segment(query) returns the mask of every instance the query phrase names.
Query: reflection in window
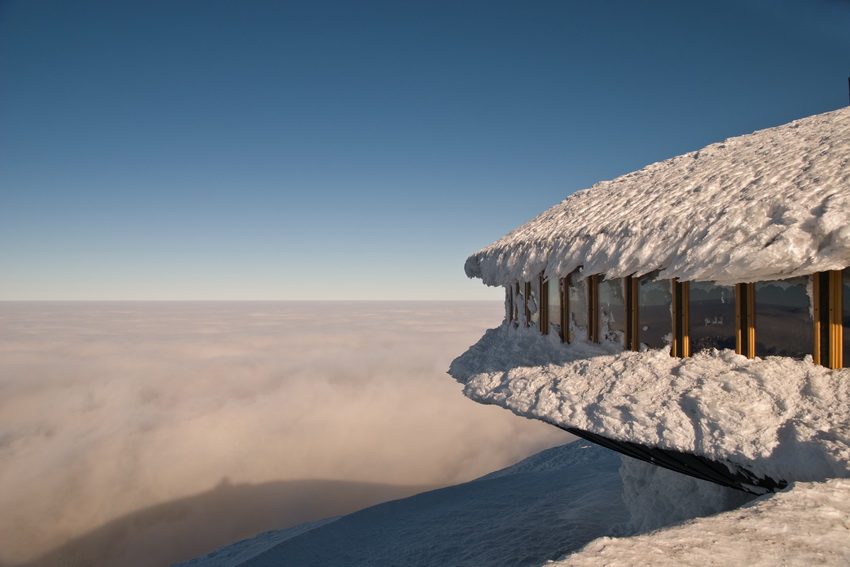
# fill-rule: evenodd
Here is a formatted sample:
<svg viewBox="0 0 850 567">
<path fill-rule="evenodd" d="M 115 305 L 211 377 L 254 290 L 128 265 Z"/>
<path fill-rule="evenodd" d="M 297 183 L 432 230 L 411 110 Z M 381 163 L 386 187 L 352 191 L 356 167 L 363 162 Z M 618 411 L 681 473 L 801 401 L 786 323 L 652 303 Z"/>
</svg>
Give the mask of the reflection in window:
<svg viewBox="0 0 850 567">
<path fill-rule="evenodd" d="M 638 279 L 638 341 L 650 348 L 662 348 L 669 345 L 672 331 L 672 320 L 671 313 L 672 297 L 669 280 L 655 280 L 653 275 L 649 274 Z"/>
<path fill-rule="evenodd" d="M 844 268 L 843 273 L 842 298 L 843 306 L 843 315 L 842 319 L 843 329 L 843 367 L 850 367 L 850 268 Z"/>
<path fill-rule="evenodd" d="M 755 283 L 755 316 L 756 356 L 762 357 L 776 355 L 801 358 L 805 355 L 812 353 L 814 342 L 813 322 L 810 310 L 810 301 L 807 291 L 808 277 L 803 276 L 776 281 L 760 282 Z"/>
<path fill-rule="evenodd" d="M 734 286 L 717 285 L 712 282 L 690 282 L 689 287 L 689 339 L 692 352 L 708 349 L 729 349 L 734 350 L 736 346 L 736 314 L 735 291 Z"/>
<path fill-rule="evenodd" d="M 599 319 L 600 335 L 604 340 L 623 343 L 626 331 L 626 309 L 623 285 L 623 280 L 619 278 L 601 280 L 598 285 Z"/>
<path fill-rule="evenodd" d="M 546 288 L 547 288 L 548 310 L 548 321 L 550 326 L 554 326 L 560 332 L 560 278 L 548 278 Z"/>
<path fill-rule="evenodd" d="M 577 269 L 567 278 L 568 286 L 568 311 L 570 321 L 568 339 L 571 343 L 578 337 L 583 338 L 587 338 L 587 291 L 586 282 L 582 269 Z"/>
<path fill-rule="evenodd" d="M 535 278 L 529 285 L 530 292 L 528 297 L 527 306 L 529 314 L 529 324 L 539 325 L 539 288 L 540 282 L 539 278 Z"/>
<path fill-rule="evenodd" d="M 518 326 L 525 325 L 526 323 L 525 289 L 525 284 L 517 283 L 515 287 L 514 302 L 514 307 L 516 315 L 515 320 Z"/>
</svg>

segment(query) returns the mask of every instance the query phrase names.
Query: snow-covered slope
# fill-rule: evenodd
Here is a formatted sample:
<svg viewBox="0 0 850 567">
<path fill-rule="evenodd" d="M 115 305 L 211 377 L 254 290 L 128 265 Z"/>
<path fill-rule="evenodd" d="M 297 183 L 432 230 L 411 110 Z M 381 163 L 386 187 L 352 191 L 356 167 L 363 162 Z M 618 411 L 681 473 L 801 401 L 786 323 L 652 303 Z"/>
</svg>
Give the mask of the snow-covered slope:
<svg viewBox="0 0 850 567">
<path fill-rule="evenodd" d="M 474 481 L 371 507 L 350 515 L 260 535 L 182 564 L 183 567 L 217 567 L 298 565 L 359 567 L 392 565 L 439 566 L 507 566 L 537 565 L 563 556 L 602 536 L 626 535 L 678 521 L 729 509 L 751 498 L 743 493 L 666 471 L 623 456 L 589 443 L 581 441 L 542 452 L 510 467 Z M 660 495 L 650 507 L 645 496 L 650 492 Z"/>
<path fill-rule="evenodd" d="M 340 518 L 258 536 L 185 563 L 183 567 L 214 567 L 302 565 L 337 567 L 412 565 L 440 567 L 466 565 L 511 566 L 539 564 L 574 550 L 597 537 L 615 533 L 614 528 L 627 522 L 628 514 L 622 498 L 622 484 L 618 469 L 620 461 L 618 454 L 583 442 L 544 451 L 510 468 L 474 481 L 375 506 Z"/>
<path fill-rule="evenodd" d="M 679 567 L 684 565 L 697 567 L 741 565 L 760 566 L 845 566 L 850 564 L 850 479 L 836 479 L 820 483 L 798 483 L 782 492 L 762 498 L 743 507 L 708 518 L 703 518 L 641 536 L 626 538 L 603 537 L 587 545 L 579 552 L 547 565 L 565 567 L 595 567 L 603 565 L 610 567 L 644 565 Z"/>
<path fill-rule="evenodd" d="M 744 493 L 683 476 L 581 441 L 543 452 L 509 468 L 468 483 L 380 505 L 346 516 L 263 534 L 180 564 L 184 567 L 255 567 L 289 565 L 374 567 L 392 565 L 426 567 L 477 566 L 662 565 L 847 565 L 850 559 L 850 481 L 834 480 L 821 483 L 803 483 L 746 504 L 751 497 Z"/>
<path fill-rule="evenodd" d="M 660 277 L 687 280 L 712 280 L 722 283 L 776 279 L 850 266 L 850 107 L 712 144 L 703 149 L 647 166 L 640 170 L 579 192 L 467 259 L 466 275 L 481 278 L 487 285 L 506 285 L 515 281 L 529 281 L 542 271 L 551 276 L 564 277 L 582 264 L 586 274 L 603 273 L 611 277 L 644 274 L 663 267 Z"/>
</svg>

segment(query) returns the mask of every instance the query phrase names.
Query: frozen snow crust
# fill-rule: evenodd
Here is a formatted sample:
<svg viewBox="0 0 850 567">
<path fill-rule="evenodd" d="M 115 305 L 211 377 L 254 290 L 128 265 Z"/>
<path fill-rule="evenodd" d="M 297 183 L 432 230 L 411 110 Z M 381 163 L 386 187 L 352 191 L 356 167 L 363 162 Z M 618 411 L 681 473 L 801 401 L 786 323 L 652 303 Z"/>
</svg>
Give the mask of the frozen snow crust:
<svg viewBox="0 0 850 567">
<path fill-rule="evenodd" d="M 585 274 L 603 273 L 610 277 L 640 275 L 662 268 L 659 277 L 695 281 L 715 281 L 723 284 L 778 279 L 850 266 L 850 106 L 714 144 L 703 149 L 648 166 L 635 172 L 578 192 L 467 259 L 466 275 L 480 278 L 488 285 L 505 285 L 517 281 L 529 281 L 543 271 L 549 276 L 564 277 L 583 264 Z"/>
<path fill-rule="evenodd" d="M 778 357 L 748 359 L 729 350 L 701 352 L 690 358 L 671 358 L 667 349 L 628 353 L 615 343 L 595 344 L 584 340 L 564 345 L 556 335 L 543 336 L 534 328 L 503 326 L 487 331 L 480 341 L 453 362 L 448 373 L 465 385 L 464 394 L 477 401 L 506 407 L 518 415 L 535 418 L 563 427 L 573 427 L 615 439 L 704 456 L 713 460 L 745 468 L 758 476 L 787 481 L 811 481 L 850 476 L 850 369 L 829 370 L 810 361 Z"/>
</svg>

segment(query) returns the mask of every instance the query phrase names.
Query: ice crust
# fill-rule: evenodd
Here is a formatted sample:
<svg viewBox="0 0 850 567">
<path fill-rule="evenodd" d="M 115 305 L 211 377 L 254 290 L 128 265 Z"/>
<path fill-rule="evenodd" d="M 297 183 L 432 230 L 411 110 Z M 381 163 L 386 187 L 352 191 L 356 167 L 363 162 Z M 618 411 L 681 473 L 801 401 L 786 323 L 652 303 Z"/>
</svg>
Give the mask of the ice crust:
<svg viewBox="0 0 850 567">
<path fill-rule="evenodd" d="M 578 192 L 492 244 L 469 257 L 465 267 L 468 277 L 477 277 L 492 286 L 532 280 L 539 273 L 561 278 L 582 265 L 586 274 L 603 273 L 610 277 L 645 274 L 661 268 L 659 277 L 695 281 L 716 281 L 724 284 L 784 278 L 850 266 L 850 106 L 735 138 L 648 166 L 640 170 Z"/>
<path fill-rule="evenodd" d="M 689 358 L 671 358 L 668 348 L 631 353 L 614 343 L 597 344 L 581 340 L 564 345 L 556 335 L 541 335 L 536 329 L 504 325 L 486 332 L 480 341 L 452 363 L 449 373 L 464 385 L 464 394 L 478 402 L 503 406 L 518 414 L 566 427 L 574 427 L 611 438 L 705 456 L 713 460 L 744 467 L 759 476 L 788 481 L 811 481 L 850 476 L 850 369 L 830 370 L 807 360 L 773 357 L 748 359 L 729 350 L 700 352 Z"/>
</svg>

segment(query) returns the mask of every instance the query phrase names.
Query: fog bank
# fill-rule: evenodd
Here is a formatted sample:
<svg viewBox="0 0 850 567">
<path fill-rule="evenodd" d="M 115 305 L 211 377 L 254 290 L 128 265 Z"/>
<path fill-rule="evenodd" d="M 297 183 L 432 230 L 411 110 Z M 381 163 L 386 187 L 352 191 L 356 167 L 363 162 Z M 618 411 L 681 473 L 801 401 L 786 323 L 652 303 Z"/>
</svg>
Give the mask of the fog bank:
<svg viewBox="0 0 850 567">
<path fill-rule="evenodd" d="M 0 564 L 15 565 L 42 558 L 58 547 L 83 540 L 114 522 L 178 501 L 191 502 L 229 485 L 268 485 L 285 481 L 345 481 L 361 491 L 356 501 L 370 503 L 369 486 L 383 487 L 374 494 L 400 495 L 399 488 L 454 484 L 486 473 L 571 438 L 544 424 L 518 418 L 500 408 L 480 406 L 462 396 L 459 385 L 444 373 L 452 359 L 501 321 L 502 305 L 498 302 L 0 302 L 0 508 Z M 209 517 L 196 513 L 166 514 L 166 525 L 126 528 L 124 538 L 135 550 L 150 546 L 169 547 L 168 539 L 192 531 L 208 549 L 264 529 L 276 529 L 314 517 L 347 512 L 352 500 L 334 491 L 314 490 L 310 499 L 282 500 L 280 516 L 264 512 L 269 524 L 241 534 L 220 504 Z M 249 499 L 229 498 L 231 514 L 250 512 Z M 137 565 L 162 564 L 140 557 Z M 108 552 L 117 559 L 121 549 Z"/>
</svg>

